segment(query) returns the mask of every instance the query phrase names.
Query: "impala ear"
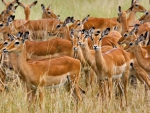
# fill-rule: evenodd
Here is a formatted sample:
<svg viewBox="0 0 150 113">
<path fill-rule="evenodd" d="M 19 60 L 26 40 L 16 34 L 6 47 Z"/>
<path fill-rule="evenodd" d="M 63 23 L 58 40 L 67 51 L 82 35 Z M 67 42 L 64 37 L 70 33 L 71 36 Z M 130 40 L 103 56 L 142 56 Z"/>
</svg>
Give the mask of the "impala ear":
<svg viewBox="0 0 150 113">
<path fill-rule="evenodd" d="M 102 33 L 103 37 L 104 35 L 108 35 L 109 31 L 110 33 L 110 28 L 106 28 Z"/>
<path fill-rule="evenodd" d="M 10 4 L 7 9 L 8 10 L 12 10 L 13 4 Z"/>
<path fill-rule="evenodd" d="M 144 35 L 144 36 L 146 40 L 148 36 L 149 38 L 149 32 L 147 30 Z"/>
<path fill-rule="evenodd" d="M 73 38 L 74 38 L 74 30 L 72 28 L 70 31 L 70 37 Z"/>
<path fill-rule="evenodd" d="M 51 9 L 51 5 L 52 7 L 51 3 L 47 8 L 48 10 Z"/>
<path fill-rule="evenodd" d="M 88 19 L 90 15 L 88 15 L 82 20 L 82 24 L 84 24 Z"/>
<path fill-rule="evenodd" d="M 7 26 L 14 20 L 15 16 L 16 15 L 10 15 L 7 20 L 6 25 Z"/>
<path fill-rule="evenodd" d="M 41 4 L 41 9 L 42 7 L 43 12 L 46 12 L 44 4 Z"/>
<path fill-rule="evenodd" d="M 38 1 L 34 1 L 31 5 L 30 3 L 30 8 L 31 8 L 36 5 Z"/>
<path fill-rule="evenodd" d="M 118 9 L 119 13 L 123 12 L 121 10 L 121 6 L 119 6 Z"/>
<path fill-rule="evenodd" d="M 19 31 L 16 35 L 18 39 L 19 38 L 23 35 L 23 34 L 24 33 Z"/>
<path fill-rule="evenodd" d="M 29 31 L 26 31 L 23 36 L 23 40 L 25 40 L 29 39 Z"/>
<path fill-rule="evenodd" d="M 75 22 L 74 17 L 70 17 L 70 22 L 74 23 Z"/>
<path fill-rule="evenodd" d="M 6 35 L 10 38 L 10 39 L 12 42 L 15 38 L 13 35 L 9 34 Z"/>
<path fill-rule="evenodd" d="M 66 26 L 69 22 L 70 24 L 70 17 L 67 17 L 64 22 L 63 25 L 64 26 Z"/>
</svg>

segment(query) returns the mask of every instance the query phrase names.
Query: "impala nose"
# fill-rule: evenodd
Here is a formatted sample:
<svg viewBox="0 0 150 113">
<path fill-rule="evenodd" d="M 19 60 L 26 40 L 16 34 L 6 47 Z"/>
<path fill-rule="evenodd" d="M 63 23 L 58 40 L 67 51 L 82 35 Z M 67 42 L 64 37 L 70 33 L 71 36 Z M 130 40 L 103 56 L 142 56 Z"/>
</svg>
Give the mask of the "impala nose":
<svg viewBox="0 0 150 113">
<path fill-rule="evenodd" d="M 76 51 L 77 51 L 77 47 L 74 47 L 73 50 Z"/>
<path fill-rule="evenodd" d="M 81 42 L 79 40 L 78 45 L 81 45 Z"/>
<path fill-rule="evenodd" d="M 93 48 L 95 51 L 97 49 L 97 45 L 94 45 Z"/>
<path fill-rule="evenodd" d="M 2 51 L 5 53 L 9 52 L 4 48 Z"/>
</svg>

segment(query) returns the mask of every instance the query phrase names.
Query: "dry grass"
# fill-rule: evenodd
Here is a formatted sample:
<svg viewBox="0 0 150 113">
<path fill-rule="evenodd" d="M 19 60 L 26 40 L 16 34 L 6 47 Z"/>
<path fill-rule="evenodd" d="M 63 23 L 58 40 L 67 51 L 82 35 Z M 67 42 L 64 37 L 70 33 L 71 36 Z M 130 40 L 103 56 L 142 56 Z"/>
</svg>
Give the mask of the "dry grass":
<svg viewBox="0 0 150 113">
<path fill-rule="evenodd" d="M 31 15 L 31 19 L 37 19 L 41 18 L 41 14 L 42 12 L 40 5 L 42 2 L 46 6 L 47 6 L 52 3 L 52 10 L 57 14 L 61 16 L 61 20 L 63 20 L 68 16 L 73 16 L 77 19 L 81 19 L 85 17 L 86 15 L 90 14 L 91 16 L 100 17 L 112 17 L 117 16 L 118 6 L 122 6 L 123 10 L 125 10 L 130 6 L 131 0 L 77 0 L 39 0 L 37 6 L 33 7 Z M 8 83 L 9 88 L 9 92 L 5 92 L 1 93 L 0 100 L 1 100 L 0 105 L 0 113 L 31 113 L 35 112 L 39 113 L 40 111 L 38 105 L 39 100 L 34 108 L 29 108 L 28 102 L 26 100 L 26 91 L 20 80 L 18 85 L 16 85 L 16 83 L 12 81 Z M 120 100 L 115 99 L 115 98 L 114 94 L 113 97 L 109 107 L 105 104 L 104 105 L 104 112 L 109 113 L 146 113 L 150 112 L 150 100 L 147 101 L 149 102 L 145 102 L 144 97 L 144 86 L 140 84 L 138 84 L 138 88 L 136 90 L 130 87 L 128 89 L 128 107 L 123 109 L 120 108 Z M 72 96 L 62 88 L 60 88 L 56 90 L 54 89 L 46 89 L 45 92 L 45 113 L 74 113 L 76 110 L 75 102 Z M 81 104 L 78 109 L 79 113 L 101 113 L 102 106 L 100 101 L 96 97 L 96 95 L 98 91 L 98 87 L 95 83 L 95 85 L 93 85 L 92 89 L 88 90 L 87 94 L 83 96 L 83 101 Z M 16 12 L 16 18 L 24 18 L 23 8 L 19 7 L 18 8 Z M 142 4 L 148 9 L 149 3 L 148 5 L 148 0 L 144 0 L 139 2 Z M 81 87 L 85 88 L 84 78 L 83 77 L 80 83 Z M 25 0 L 19 0 L 23 3 L 27 4 L 32 2 L 29 0 L 23 1 Z M 4 7 L 3 3 L 1 4 L 1 11 Z M 139 13 L 137 17 L 141 16 L 140 15 Z"/>
</svg>

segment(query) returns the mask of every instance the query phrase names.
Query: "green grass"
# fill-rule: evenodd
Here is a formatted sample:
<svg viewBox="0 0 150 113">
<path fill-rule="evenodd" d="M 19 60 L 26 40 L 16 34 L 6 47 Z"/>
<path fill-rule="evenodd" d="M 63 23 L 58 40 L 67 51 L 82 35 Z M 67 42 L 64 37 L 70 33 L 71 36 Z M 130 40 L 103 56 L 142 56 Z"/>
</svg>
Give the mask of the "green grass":
<svg viewBox="0 0 150 113">
<path fill-rule="evenodd" d="M 131 0 L 39 0 L 37 5 L 31 9 L 31 13 L 30 18 L 33 19 L 40 19 L 41 17 L 42 12 L 40 4 L 43 3 L 46 7 L 51 4 L 52 4 L 52 10 L 55 14 L 60 15 L 60 19 L 63 21 L 66 17 L 70 16 L 74 16 L 75 19 L 81 19 L 85 17 L 86 15 L 90 14 L 91 17 L 116 17 L 118 12 L 118 5 L 122 6 L 122 9 L 125 10 L 130 6 Z M 26 91 L 24 87 L 21 82 L 18 86 L 12 81 L 8 83 L 9 87 L 9 92 L 4 92 L 0 94 L 0 113 L 32 113 L 34 112 L 39 113 L 40 111 L 38 105 L 38 101 L 34 109 L 33 108 L 29 109 L 28 104 L 26 100 Z M 143 85 L 139 84 L 137 85 L 139 85 L 137 89 L 136 90 L 129 87 L 128 90 L 128 107 L 123 109 L 120 108 L 120 100 L 116 100 L 113 94 L 113 97 L 109 107 L 105 106 L 104 112 L 107 113 L 146 113 L 150 112 L 150 100 L 147 102 L 144 101 L 144 89 Z M 55 90 L 53 89 L 46 89 L 45 92 L 45 113 L 75 113 L 75 103 L 73 97 L 70 96 L 68 92 L 66 92 L 63 88 Z M 102 106 L 100 102 L 96 97 L 96 93 L 98 92 L 98 88 L 97 84 L 95 84 L 92 89 L 89 90 L 86 95 L 83 96 L 83 101 L 79 107 L 79 113 L 101 113 L 101 106 Z M 24 14 L 23 9 L 22 7 L 18 7 L 16 13 L 16 18 L 20 19 L 20 18 L 24 19 Z M 149 10 L 149 1 L 147 0 L 141 0 L 140 3 L 145 6 L 146 9 Z M 19 1 L 25 4 L 29 4 L 32 2 L 29 0 L 21 0 Z M 80 82 L 81 88 L 82 86 L 85 90 L 85 84 L 83 78 Z M 0 4 L 1 8 L 1 12 L 4 8 L 4 5 Z M 137 18 L 142 14 L 138 13 Z"/>
</svg>

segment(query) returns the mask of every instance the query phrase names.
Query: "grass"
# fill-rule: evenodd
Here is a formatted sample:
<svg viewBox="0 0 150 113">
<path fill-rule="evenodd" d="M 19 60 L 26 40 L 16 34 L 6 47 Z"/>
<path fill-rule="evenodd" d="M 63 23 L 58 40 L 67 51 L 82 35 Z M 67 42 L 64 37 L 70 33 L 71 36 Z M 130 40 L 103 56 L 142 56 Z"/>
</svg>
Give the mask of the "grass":
<svg viewBox="0 0 150 113">
<path fill-rule="evenodd" d="M 125 10 L 130 6 L 131 0 L 77 0 L 39 0 L 37 5 L 31 9 L 31 14 L 30 18 L 33 19 L 40 19 L 41 17 L 42 11 L 40 6 L 42 2 L 46 7 L 51 4 L 52 4 L 51 10 L 55 12 L 54 13 L 58 15 L 60 15 L 60 19 L 63 21 L 66 17 L 70 16 L 74 16 L 75 19 L 81 19 L 85 17 L 86 15 L 90 14 L 90 16 L 95 17 L 113 17 L 117 16 L 118 10 L 118 5 L 122 6 L 122 9 Z M 38 106 L 39 100 L 34 108 L 29 109 L 29 105 L 27 101 L 26 100 L 26 91 L 23 85 L 22 86 L 22 82 L 17 85 L 16 84 L 16 83 L 12 81 L 8 83 L 9 88 L 9 92 L 5 92 L 1 93 L 0 100 L 0 113 L 32 113 L 34 112 L 39 113 L 40 111 Z M 147 101 L 149 102 L 145 102 L 144 97 L 144 87 L 139 82 L 138 87 L 136 90 L 132 88 L 129 85 L 128 92 L 128 107 L 123 109 L 120 108 L 120 100 L 115 99 L 115 98 L 114 94 L 113 97 L 109 107 L 106 105 L 104 105 L 104 112 L 109 113 L 148 113 L 150 110 L 150 100 Z M 74 113 L 76 108 L 74 100 L 72 96 L 62 88 L 60 88 L 56 90 L 54 89 L 46 89 L 45 92 L 45 113 Z M 86 95 L 83 96 L 83 101 L 81 105 L 80 105 L 78 109 L 79 113 L 101 113 L 101 110 L 102 106 L 100 102 L 96 97 L 96 93 L 98 92 L 98 88 L 97 84 L 94 84 L 92 88 L 88 91 Z M 16 13 L 16 18 L 20 19 L 20 18 L 24 19 L 24 14 L 23 9 L 22 7 L 18 7 Z M 147 10 L 149 10 L 149 2 L 148 0 L 139 1 Z M 29 0 L 21 0 L 19 1 L 26 4 L 30 4 L 32 2 Z M 84 77 L 80 82 L 81 87 L 85 88 Z M 4 8 L 4 6 L 2 3 L 1 6 L 1 12 Z M 138 12 L 137 18 L 139 18 L 141 14 L 139 13 Z M 10 75 L 12 76 L 12 72 Z M 5 0 L 8 1 L 10 0 Z"/>
</svg>

